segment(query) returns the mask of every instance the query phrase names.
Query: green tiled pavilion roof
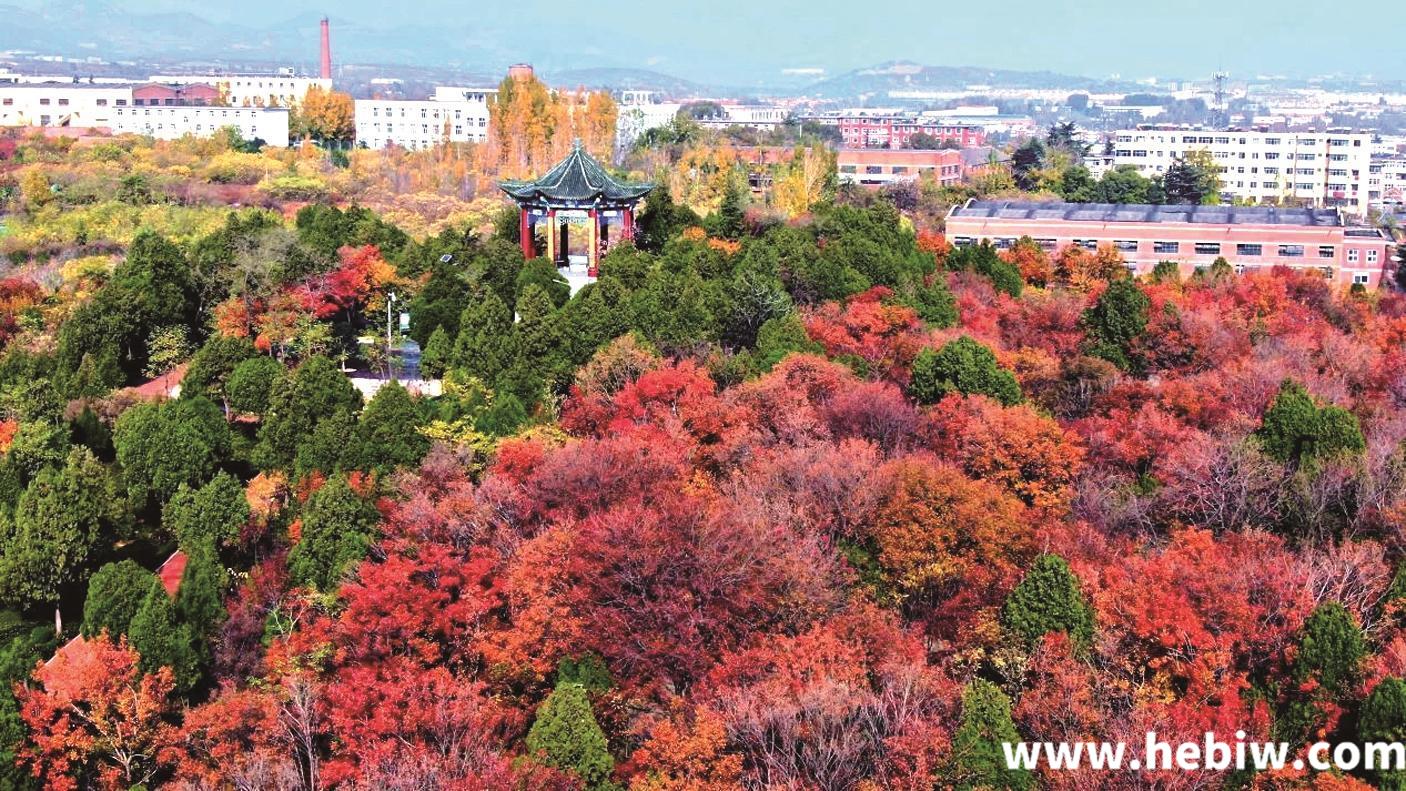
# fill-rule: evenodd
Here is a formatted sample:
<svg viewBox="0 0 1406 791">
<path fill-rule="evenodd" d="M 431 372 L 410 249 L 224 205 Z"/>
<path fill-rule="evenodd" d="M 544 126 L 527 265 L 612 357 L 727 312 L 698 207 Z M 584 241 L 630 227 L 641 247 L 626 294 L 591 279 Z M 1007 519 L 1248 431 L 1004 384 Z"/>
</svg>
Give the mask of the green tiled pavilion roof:
<svg viewBox="0 0 1406 791">
<path fill-rule="evenodd" d="M 533 181 L 502 181 L 499 187 L 513 199 L 522 202 L 553 202 L 590 203 L 600 201 L 634 201 L 643 197 L 654 188 L 650 183 L 621 182 L 610 176 L 600 164 L 586 152 L 578 138 L 569 155 L 544 175 Z"/>
</svg>

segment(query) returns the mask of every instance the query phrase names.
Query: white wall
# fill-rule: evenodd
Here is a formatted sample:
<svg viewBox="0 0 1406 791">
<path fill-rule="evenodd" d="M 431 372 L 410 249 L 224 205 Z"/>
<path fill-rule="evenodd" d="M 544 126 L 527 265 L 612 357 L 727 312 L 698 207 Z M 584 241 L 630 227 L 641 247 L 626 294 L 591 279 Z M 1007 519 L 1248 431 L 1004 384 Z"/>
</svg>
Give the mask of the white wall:
<svg viewBox="0 0 1406 791">
<path fill-rule="evenodd" d="M 199 137 L 209 136 L 222 127 L 235 126 L 246 140 L 261 139 L 270 146 L 286 148 L 289 144 L 289 111 L 284 108 L 255 108 L 191 106 L 119 107 L 110 125 L 115 133 L 134 133 L 165 140 L 174 139 L 190 134 Z"/>
<path fill-rule="evenodd" d="M 487 101 L 458 100 L 454 101 L 416 100 L 355 100 L 355 122 L 357 142 L 373 149 L 383 148 L 390 144 L 413 150 L 429 149 L 447 140 L 454 142 L 482 142 L 487 139 L 489 118 Z"/>
</svg>

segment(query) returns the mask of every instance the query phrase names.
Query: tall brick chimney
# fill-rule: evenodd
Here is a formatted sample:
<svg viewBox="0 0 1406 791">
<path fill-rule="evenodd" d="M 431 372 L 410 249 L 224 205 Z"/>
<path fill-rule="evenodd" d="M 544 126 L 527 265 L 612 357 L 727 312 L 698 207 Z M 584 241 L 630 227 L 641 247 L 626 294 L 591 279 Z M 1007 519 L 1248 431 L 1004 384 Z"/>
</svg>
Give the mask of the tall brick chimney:
<svg viewBox="0 0 1406 791">
<path fill-rule="evenodd" d="M 320 78 L 325 79 L 331 79 L 332 75 L 329 22 L 328 18 L 324 17 L 321 22 Z"/>
</svg>

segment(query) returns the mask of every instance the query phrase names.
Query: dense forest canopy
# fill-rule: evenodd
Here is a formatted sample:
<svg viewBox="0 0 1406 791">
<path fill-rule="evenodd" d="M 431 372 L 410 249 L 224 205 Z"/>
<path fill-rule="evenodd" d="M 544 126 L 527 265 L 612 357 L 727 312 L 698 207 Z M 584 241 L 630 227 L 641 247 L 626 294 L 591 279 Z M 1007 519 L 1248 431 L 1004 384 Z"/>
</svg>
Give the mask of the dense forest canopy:
<svg viewBox="0 0 1406 791">
<path fill-rule="evenodd" d="M 640 213 L 637 238 L 604 256 L 598 281 L 573 291 L 551 265 L 522 259 L 514 215 L 495 204 L 414 223 L 369 185 L 443 174 L 454 153 L 353 152 L 346 168 L 302 154 L 238 153 L 218 142 L 151 145 L 128 140 L 79 150 L 36 141 L 13 168 L 3 248 L 15 265 L 0 286 L 0 786 L 19 788 L 913 788 L 1349 788 L 1400 783 L 1399 776 L 1029 773 L 1004 768 L 1001 740 L 1197 740 L 1208 730 L 1292 743 L 1398 738 L 1406 726 L 1406 445 L 1406 297 L 1336 289 L 1316 275 L 1283 269 L 1239 276 L 1222 263 L 1182 280 L 1168 267 L 1134 281 L 1115 250 L 949 247 L 927 209 L 834 188 L 813 151 L 781 165 L 793 191 L 758 200 L 723 157 L 699 148 L 659 154 L 665 176 Z M 286 156 L 275 179 L 316 178 L 329 190 L 233 209 L 222 199 L 179 200 L 219 164 L 237 168 Z M 387 299 L 397 292 L 437 396 L 389 382 L 365 399 L 345 370 L 385 371 Z M 680 196 L 667 168 L 703 173 Z M 115 178 L 127 192 L 98 195 Z"/>
</svg>

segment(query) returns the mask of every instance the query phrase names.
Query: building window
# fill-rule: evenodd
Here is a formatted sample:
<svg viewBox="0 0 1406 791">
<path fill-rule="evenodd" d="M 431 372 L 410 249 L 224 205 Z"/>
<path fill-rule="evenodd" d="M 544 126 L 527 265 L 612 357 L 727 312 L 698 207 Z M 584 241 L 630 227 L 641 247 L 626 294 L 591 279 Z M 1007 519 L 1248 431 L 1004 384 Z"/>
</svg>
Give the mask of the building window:
<svg viewBox="0 0 1406 791">
<path fill-rule="evenodd" d="M 41 98 L 38 103 L 42 106 L 48 106 L 50 103 L 50 99 L 46 98 Z"/>
<path fill-rule="evenodd" d="M 1055 250 L 1057 246 L 1057 241 L 1053 238 L 1040 238 L 1035 240 L 1042 250 L 1049 251 Z"/>
<path fill-rule="evenodd" d="M 1170 241 L 1154 241 L 1153 246 L 1153 252 L 1157 254 L 1175 254 L 1179 252 L 1179 242 Z"/>
<path fill-rule="evenodd" d="M 1357 263 L 1359 259 L 1359 250 L 1352 248 L 1347 251 L 1347 263 Z"/>
<path fill-rule="evenodd" d="M 1355 273 L 1352 281 L 1354 285 L 1368 285 L 1370 280 L 1370 275 L 1365 273 Z"/>
<path fill-rule="evenodd" d="M 1219 255 L 1221 248 L 1219 243 L 1211 243 L 1199 242 L 1195 244 L 1195 253 L 1198 255 Z"/>
<path fill-rule="evenodd" d="M 1252 243 L 1238 243 L 1236 249 L 1237 256 L 1261 256 L 1263 252 L 1262 244 Z"/>
<path fill-rule="evenodd" d="M 1366 254 L 1366 263 L 1370 264 L 1374 264 L 1378 262 L 1378 250 L 1368 250 Z"/>
<path fill-rule="evenodd" d="M 1072 239 L 1072 245 L 1090 251 L 1096 251 L 1098 247 L 1098 243 L 1097 240 L 1091 239 Z"/>
<path fill-rule="evenodd" d="M 1278 245 L 1278 253 L 1279 257 L 1299 258 L 1304 256 L 1304 245 Z"/>
<path fill-rule="evenodd" d="M 1318 247 L 1318 256 L 1322 259 L 1333 259 L 1335 256 L 1335 248 L 1330 245 L 1323 245 Z"/>
<path fill-rule="evenodd" d="M 1137 252 L 1138 248 L 1138 242 L 1134 240 L 1116 240 L 1114 243 L 1115 248 L 1119 251 L 1124 252 Z"/>
</svg>

